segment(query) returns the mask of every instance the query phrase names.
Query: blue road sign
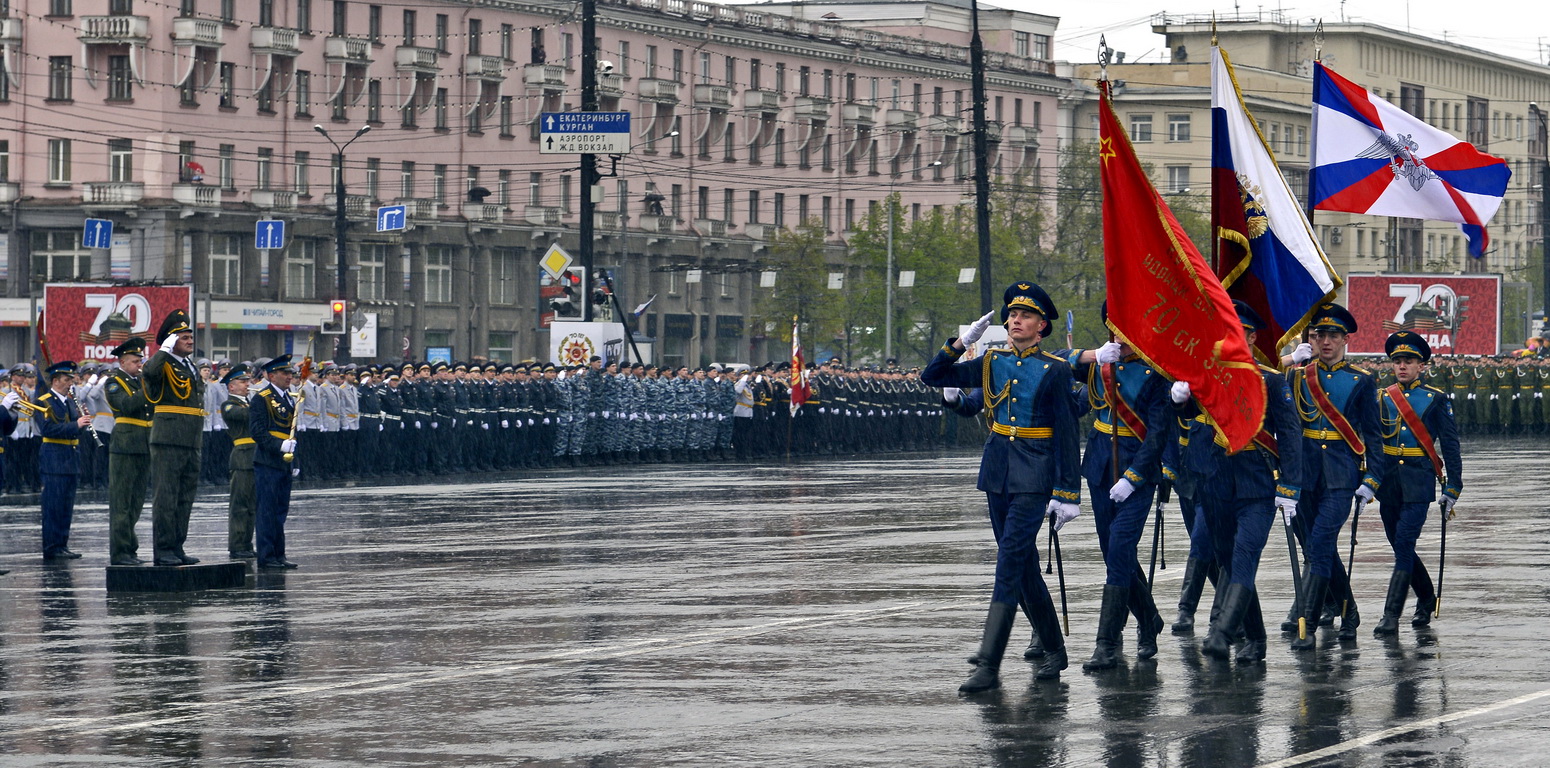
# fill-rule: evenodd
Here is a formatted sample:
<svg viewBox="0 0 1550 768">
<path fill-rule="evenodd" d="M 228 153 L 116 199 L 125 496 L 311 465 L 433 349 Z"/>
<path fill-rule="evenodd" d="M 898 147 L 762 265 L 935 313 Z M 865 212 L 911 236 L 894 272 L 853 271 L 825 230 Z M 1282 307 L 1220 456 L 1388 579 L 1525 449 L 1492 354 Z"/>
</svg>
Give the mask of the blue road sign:
<svg viewBox="0 0 1550 768">
<path fill-rule="evenodd" d="M 94 248 L 107 249 L 111 248 L 114 225 L 112 220 L 87 218 L 85 222 L 82 239 L 82 246 L 88 248 Z"/>
<path fill-rule="evenodd" d="M 541 133 L 630 133 L 630 112 L 577 112 L 575 113 L 541 113 Z"/>
<path fill-rule="evenodd" d="M 630 112 L 574 112 L 570 113 L 540 113 L 540 153 L 567 154 L 626 154 L 631 152 Z"/>
<path fill-rule="evenodd" d="M 407 215 L 406 206 L 402 205 L 382 206 L 377 209 L 377 224 L 376 231 L 380 232 L 402 230 L 406 228 Z"/>
<path fill-rule="evenodd" d="M 255 226 L 255 248 L 261 250 L 280 249 L 284 248 L 285 240 L 285 222 L 281 220 L 258 220 Z"/>
</svg>

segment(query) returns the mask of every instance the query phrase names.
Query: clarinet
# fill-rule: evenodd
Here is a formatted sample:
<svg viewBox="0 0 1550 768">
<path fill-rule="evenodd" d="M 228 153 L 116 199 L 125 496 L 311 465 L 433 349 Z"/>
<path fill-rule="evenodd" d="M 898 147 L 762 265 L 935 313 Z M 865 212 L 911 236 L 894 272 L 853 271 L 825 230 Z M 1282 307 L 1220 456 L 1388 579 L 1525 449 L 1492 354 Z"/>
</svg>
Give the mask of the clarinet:
<svg viewBox="0 0 1550 768">
<path fill-rule="evenodd" d="M 98 448 L 104 445 L 93 423 L 89 420 L 87 424 L 87 429 L 94 443 Z M 78 385 L 71 387 L 71 400 L 76 403 L 77 411 L 85 415 L 80 406 L 81 400 L 78 393 Z"/>
</svg>

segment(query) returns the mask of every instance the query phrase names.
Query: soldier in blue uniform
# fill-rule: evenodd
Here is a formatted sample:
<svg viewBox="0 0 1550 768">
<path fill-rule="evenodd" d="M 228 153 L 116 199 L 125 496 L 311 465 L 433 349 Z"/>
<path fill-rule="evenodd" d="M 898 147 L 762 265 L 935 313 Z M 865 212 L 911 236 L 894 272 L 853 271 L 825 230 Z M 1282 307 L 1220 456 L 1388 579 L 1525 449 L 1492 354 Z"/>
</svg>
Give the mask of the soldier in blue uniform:
<svg viewBox="0 0 1550 768">
<path fill-rule="evenodd" d="M 281 355 L 263 366 L 268 383 L 251 396 L 249 402 L 249 429 L 257 447 L 253 456 L 257 505 L 255 519 L 255 532 L 258 566 L 262 568 L 297 568 L 296 564 L 286 559 L 284 525 L 288 512 L 293 474 L 291 458 L 295 456 L 296 442 L 291 436 L 297 405 L 288 392 L 294 372 L 289 355 Z"/>
<path fill-rule="evenodd" d="M 1411 331 L 1400 331 L 1389 336 L 1385 348 L 1398 383 L 1380 391 L 1380 420 L 1383 436 L 1384 481 L 1377 495 L 1380 514 L 1394 553 L 1394 564 L 1382 616 L 1373 633 L 1378 636 L 1396 634 L 1407 593 L 1413 588 L 1418 600 L 1412 624 L 1417 627 L 1429 625 L 1436 598 L 1432 580 L 1414 549 L 1433 500 L 1439 502 L 1443 514 L 1450 516 L 1462 490 L 1460 443 L 1449 396 L 1444 390 L 1422 384 L 1420 373 L 1432 356 L 1426 339 Z M 1436 497 L 1438 480 L 1443 486 L 1441 498 Z"/>
<path fill-rule="evenodd" d="M 1296 515 L 1303 474 L 1303 453 L 1300 449 L 1301 427 L 1286 378 L 1279 370 L 1262 365 L 1260 369 L 1266 389 L 1266 406 L 1258 432 L 1247 448 L 1230 455 L 1217 427 L 1192 398 L 1188 382 L 1174 382 L 1169 395 L 1191 424 L 1189 443 L 1180 452 L 1180 470 L 1201 483 L 1210 483 L 1196 498 L 1205 513 L 1195 524 L 1210 531 L 1217 568 L 1218 610 L 1213 612 L 1211 627 L 1201 649 L 1205 655 L 1226 659 L 1231 650 L 1231 642 L 1241 628 L 1246 638 L 1235 658 L 1240 663 L 1255 663 L 1265 658 L 1266 634 L 1255 585 L 1260 558 L 1279 508 L 1288 526 Z M 1246 303 L 1234 302 L 1251 349 L 1264 322 Z"/>
<path fill-rule="evenodd" d="M 1289 373 L 1297 413 L 1301 419 L 1304 480 L 1295 525 L 1308 565 L 1300 609 L 1308 627 L 1316 627 L 1327 590 L 1342 607 L 1340 638 L 1353 640 L 1360 620 L 1347 574 L 1338 554 L 1338 534 L 1352 511 L 1353 497 L 1369 503 L 1381 486 L 1383 462 L 1370 460 L 1369 449 L 1381 451 L 1376 382 L 1370 373 L 1344 360 L 1348 336 L 1358 330 L 1357 323 L 1346 308 L 1332 302 L 1319 307 L 1309 327 L 1316 359 Z M 1295 650 L 1313 650 L 1316 631 L 1291 643 Z"/>
<path fill-rule="evenodd" d="M 82 556 L 67 548 L 80 470 L 78 444 L 92 418 L 91 414 L 83 414 L 70 394 L 76 375 L 76 364 L 72 361 L 61 361 L 47 368 L 44 379 L 51 387 L 38 395 L 35 417 L 43 441 L 39 454 L 39 471 L 43 479 L 42 503 L 42 553 L 45 560 L 76 559 Z"/>
<path fill-rule="evenodd" d="M 1000 315 L 1008 330 L 1009 347 L 988 350 L 982 358 L 958 363 L 967 346 L 976 342 L 992 321 L 993 312 L 977 320 L 962 339 L 950 339 L 921 374 L 922 381 L 934 387 L 983 388 L 985 408 L 991 412 L 992 433 L 985 444 L 977 486 L 986 493 L 998 547 L 995 585 L 974 672 L 958 689 L 967 694 L 999 687 L 998 672 L 1020 600 L 1028 599 L 1046 655 L 1037 675 L 1041 679 L 1055 678 L 1067 665 L 1064 643 L 1052 601 L 1038 568 L 1037 536 L 1046 515 L 1054 515 L 1056 528 L 1078 515 L 1080 472 L 1077 426 L 1070 393 L 1071 371 L 1065 360 L 1040 349 L 1039 343 L 1051 330 L 1049 318 L 1059 316 L 1051 298 L 1032 282 L 1017 282 L 1007 288 Z"/>
</svg>

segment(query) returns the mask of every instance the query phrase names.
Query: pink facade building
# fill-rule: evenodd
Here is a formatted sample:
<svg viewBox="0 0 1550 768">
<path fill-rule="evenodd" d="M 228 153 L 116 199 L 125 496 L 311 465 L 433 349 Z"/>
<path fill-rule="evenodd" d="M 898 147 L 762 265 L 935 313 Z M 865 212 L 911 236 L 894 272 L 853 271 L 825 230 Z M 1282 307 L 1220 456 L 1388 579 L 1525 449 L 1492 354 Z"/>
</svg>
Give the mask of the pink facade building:
<svg viewBox="0 0 1550 768">
<path fill-rule="evenodd" d="M 579 110 L 580 25 L 572 3 L 322 0 L 0 0 L 0 227 L 3 237 L 0 362 L 29 357 L 26 326 L 47 281 L 155 281 L 195 285 L 203 352 L 237 359 L 302 349 L 335 295 L 334 182 L 341 160 L 315 123 L 341 144 L 369 124 L 345 155 L 349 297 L 378 318 L 377 360 L 449 346 L 455 355 L 515 359 L 546 355 L 537 259 L 554 242 L 574 251 L 581 189 L 576 155 L 539 154 L 539 113 Z M 681 0 L 620 0 L 599 3 L 600 108 L 632 113 L 633 151 L 600 164 L 607 176 L 596 191 L 596 265 L 611 269 L 627 303 L 658 295 L 642 324 L 663 363 L 763 360 L 762 329 L 748 321 L 769 241 L 777 229 L 818 218 L 830 234 L 834 263 L 844 265 L 847 230 L 892 192 L 911 213 L 958 204 L 970 193 L 968 15 L 957 2 L 836 3 L 724 6 Z M 1027 174 L 1033 184 L 1053 182 L 1056 148 L 1039 134 L 1054 125 L 1057 98 L 1067 82 L 1051 74 L 1052 17 L 989 9 L 984 14 L 994 166 L 1000 175 Z M 87 216 L 115 222 L 112 248 L 83 248 L 80 231 Z M 377 233 L 375 208 L 405 204 L 410 226 L 405 232 Z M 258 250 L 254 223 L 274 218 L 287 223 L 283 248 Z"/>
</svg>

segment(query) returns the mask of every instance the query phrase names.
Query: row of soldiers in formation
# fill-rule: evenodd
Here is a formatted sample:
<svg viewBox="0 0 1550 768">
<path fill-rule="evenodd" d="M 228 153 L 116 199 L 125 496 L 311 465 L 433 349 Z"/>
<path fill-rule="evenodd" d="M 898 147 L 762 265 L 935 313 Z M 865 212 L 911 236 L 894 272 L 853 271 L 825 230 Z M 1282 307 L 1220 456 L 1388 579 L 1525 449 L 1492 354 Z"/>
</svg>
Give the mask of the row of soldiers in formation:
<svg viewBox="0 0 1550 768">
<path fill-rule="evenodd" d="M 918 369 L 844 368 L 837 359 L 807 370 L 808 400 L 792 414 L 789 362 L 734 370 L 715 365 L 697 369 L 609 363 L 595 357 L 586 365 L 418 362 L 401 365 L 336 365 L 329 362 L 302 374 L 293 388 L 299 411 L 296 466 L 306 479 L 327 480 L 362 477 L 496 471 L 528 467 L 746 459 L 773 455 L 921 450 L 938 447 L 943 410 L 935 391 L 919 382 Z M 104 391 L 118 369 L 108 364 L 81 364 L 75 394 L 101 442 L 80 445 L 81 487 L 105 488 L 111 440 L 117 420 Z M 223 381 L 233 364 L 195 359 L 203 385 L 203 433 L 200 476 L 207 485 L 228 483 L 232 437 L 220 409 L 229 394 Z M 37 492 L 41 484 L 36 466 L 38 434 L 30 411 L 22 410 L 8 444 L 6 491 Z M 0 375 L 17 381 L 16 392 L 32 392 L 34 371 L 25 364 Z"/>
<path fill-rule="evenodd" d="M 978 473 L 978 489 L 986 493 L 997 554 L 995 580 L 979 650 L 969 658 L 975 670 L 958 690 L 969 694 L 998 687 L 1001 662 L 1018 614 L 1026 615 L 1036 634 L 1023 656 L 1036 664 L 1035 678 L 1056 679 L 1068 664 L 1062 624 L 1038 564 L 1041 526 L 1059 531 L 1080 515 L 1083 480 L 1106 571 L 1094 651 L 1083 670 L 1100 671 L 1120 665 L 1121 632 L 1132 615 L 1136 625 L 1137 659 L 1156 657 L 1158 636 L 1168 625 L 1156 605 L 1137 551 L 1155 499 L 1170 483 L 1178 490 L 1191 544 L 1173 630 L 1191 634 L 1206 583 L 1215 587 L 1209 628 L 1199 650 L 1207 657 L 1257 665 L 1267 657 L 1268 632 L 1256 585 L 1259 567 L 1273 525 L 1285 526 L 1296 598 L 1282 627 L 1294 652 L 1314 652 L 1327 613 L 1342 642 L 1354 641 L 1362 619 L 1350 571 L 1337 546 L 1344 523 L 1372 502 L 1377 508 L 1394 555 L 1381 615 L 1371 631 L 1381 638 L 1395 635 L 1408 596 L 1417 598 L 1411 626 L 1428 627 L 1440 601 L 1441 570 L 1434 584 L 1415 547 L 1434 503 L 1447 521 L 1462 493 L 1460 442 L 1450 392 L 1421 380 L 1432 353 L 1425 339 L 1410 330 L 1391 334 L 1385 346 L 1393 383 L 1382 388 L 1373 373 L 1346 360 L 1346 342 L 1358 325 L 1346 308 L 1327 302 L 1309 311 L 1309 340 L 1280 361 L 1282 367 L 1264 366 L 1236 386 L 1263 388 L 1265 407 L 1256 422 L 1222 427 L 1213 416 L 1238 415 L 1208 409 L 1186 381 L 1172 381 L 1124 343 L 1113 341 L 1095 350 L 1040 348 L 1058 312 L 1045 291 L 1027 281 L 1007 288 L 1000 316 L 1010 341 L 976 359 L 963 359 L 993 321 L 994 311 L 971 324 L 961 338 L 950 339 L 922 373 L 923 382 L 943 389 L 943 399 L 961 416 L 983 415 L 991 426 Z M 1248 304 L 1235 303 L 1247 347 L 1266 325 Z M 1229 450 L 1229 435 L 1253 436 L 1240 450 Z M 1080 417 L 1094 414 L 1082 451 Z"/>
<path fill-rule="evenodd" d="M 1550 357 L 1540 356 L 1518 357 L 1444 357 L 1438 356 L 1423 374 L 1424 383 L 1450 393 L 1459 429 L 1465 434 L 1521 435 L 1550 433 Z M 1394 383 L 1392 362 L 1384 360 L 1373 364 L 1372 369 L 1381 387 Z"/>
</svg>

